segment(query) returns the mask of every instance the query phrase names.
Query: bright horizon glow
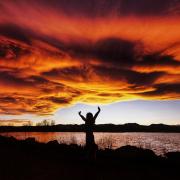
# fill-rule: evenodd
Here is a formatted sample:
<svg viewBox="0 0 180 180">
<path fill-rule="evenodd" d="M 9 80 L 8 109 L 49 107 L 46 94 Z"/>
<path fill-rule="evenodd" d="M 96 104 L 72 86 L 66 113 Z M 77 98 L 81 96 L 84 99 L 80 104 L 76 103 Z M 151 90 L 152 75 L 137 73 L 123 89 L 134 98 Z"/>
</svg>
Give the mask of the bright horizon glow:
<svg viewBox="0 0 180 180">
<path fill-rule="evenodd" d="M 179 110 L 180 104 L 180 100 L 172 101 L 155 101 L 137 100 L 135 101 L 129 101 L 119 102 L 107 105 L 100 105 L 101 109 L 101 112 L 96 120 L 96 124 L 103 124 L 110 123 L 114 124 L 137 123 L 143 125 L 157 124 L 162 123 L 162 124 L 175 125 L 180 124 L 180 115 Z M 29 120 L 35 123 L 41 121 L 45 119 L 55 120 L 57 124 L 83 124 L 83 122 L 77 113 L 81 110 L 83 115 L 86 115 L 87 112 L 91 112 L 94 114 L 97 110 L 97 105 L 91 105 L 83 104 L 79 103 L 70 107 L 58 109 L 53 115 L 47 116 L 39 116 L 28 114 L 30 115 L 1 115 L 0 120 L 11 120 L 11 119 L 15 120 L 24 121 Z"/>
<path fill-rule="evenodd" d="M 129 101 L 119 102 L 107 105 L 104 105 L 100 106 L 102 110 L 97 119 L 96 124 L 103 124 L 108 123 L 117 124 L 132 123 L 136 123 L 144 125 L 163 123 L 164 124 L 170 124 L 174 125 L 176 124 L 180 124 L 180 112 L 179 114 L 180 101 L 149 101 L 137 100 L 135 101 Z M 64 108 L 60 110 L 57 111 L 54 116 L 57 120 L 59 116 L 59 120 L 58 122 L 65 124 L 73 123 L 76 124 L 82 124 L 83 122 L 79 116 L 78 111 L 82 110 L 82 114 L 86 115 L 86 113 L 90 111 L 90 112 L 95 113 L 97 110 L 97 105 L 96 105 L 77 104 L 69 108 Z"/>
</svg>

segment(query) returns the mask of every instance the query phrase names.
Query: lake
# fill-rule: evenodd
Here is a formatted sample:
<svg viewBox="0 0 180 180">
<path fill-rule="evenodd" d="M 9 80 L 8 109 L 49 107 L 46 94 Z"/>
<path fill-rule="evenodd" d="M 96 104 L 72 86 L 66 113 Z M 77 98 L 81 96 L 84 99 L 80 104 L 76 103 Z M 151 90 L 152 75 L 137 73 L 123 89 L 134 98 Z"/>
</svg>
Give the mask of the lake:
<svg viewBox="0 0 180 180">
<path fill-rule="evenodd" d="M 96 132 L 94 133 L 95 137 L 96 144 L 98 144 L 99 148 L 112 148 L 114 149 L 123 146 L 127 145 L 131 145 L 139 147 L 146 148 L 153 150 L 157 155 L 162 155 L 167 152 L 180 151 L 180 133 L 135 133 L 129 132 L 131 133 L 104 133 Z M 79 132 L 26 132 L 7 132 L 3 133 L 0 133 L 0 135 L 8 136 L 12 136 L 16 138 L 17 139 L 25 139 L 29 137 L 34 137 L 37 141 L 41 142 L 45 142 L 45 143 L 53 140 L 57 140 L 60 143 L 64 143 L 68 144 L 75 143 L 80 145 L 84 145 L 85 141 L 85 133 Z"/>
</svg>

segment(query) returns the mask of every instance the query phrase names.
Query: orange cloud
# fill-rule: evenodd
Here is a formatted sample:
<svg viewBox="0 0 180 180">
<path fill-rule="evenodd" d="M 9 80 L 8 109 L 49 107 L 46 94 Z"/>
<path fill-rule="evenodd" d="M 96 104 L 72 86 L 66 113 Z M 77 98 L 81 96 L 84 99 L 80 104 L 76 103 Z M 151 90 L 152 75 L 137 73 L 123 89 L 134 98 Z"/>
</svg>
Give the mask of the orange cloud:
<svg viewBox="0 0 180 180">
<path fill-rule="evenodd" d="M 57 108 L 67 106 L 78 102 L 97 103 L 110 103 L 122 100 L 141 99 L 180 99 L 179 87 L 180 71 L 180 15 L 178 10 L 179 4 L 177 0 L 176 2 L 159 0 L 155 3 L 152 3 L 148 0 L 145 2 L 131 0 L 130 4 L 123 0 L 119 1 L 113 0 L 111 5 L 106 1 L 97 1 L 91 0 L 93 5 L 85 4 L 83 0 L 64 2 L 66 1 L 36 1 L 32 0 L 28 1 L 15 1 L 8 0 L 0 3 L 0 9 L 2 13 L 0 21 L 0 114 L 20 114 L 31 113 L 44 115 L 53 113 Z M 136 2 L 136 6 L 132 5 Z M 101 11 L 99 7 L 103 7 Z"/>
</svg>

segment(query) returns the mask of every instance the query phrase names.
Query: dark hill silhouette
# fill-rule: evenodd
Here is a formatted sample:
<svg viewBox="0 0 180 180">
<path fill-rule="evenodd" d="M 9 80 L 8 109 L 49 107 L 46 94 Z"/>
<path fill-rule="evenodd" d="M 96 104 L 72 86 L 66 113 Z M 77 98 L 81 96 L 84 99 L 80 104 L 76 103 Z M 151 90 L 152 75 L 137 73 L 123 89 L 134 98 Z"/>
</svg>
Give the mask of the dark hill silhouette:
<svg viewBox="0 0 180 180">
<path fill-rule="evenodd" d="M 93 130 L 95 132 L 178 132 L 179 134 L 180 130 L 180 125 L 174 125 L 156 124 L 152 124 L 148 126 L 144 125 L 140 125 L 135 123 L 130 123 L 126 124 L 119 125 L 109 124 L 100 124 L 94 125 Z M 0 132 L 22 132 L 26 131 L 33 132 L 76 132 L 84 132 L 86 131 L 86 127 L 83 123 L 82 125 L 72 124 L 62 125 L 64 124 L 57 124 L 59 125 L 47 126 L 23 126 L 19 127 L 9 126 L 0 126 Z"/>
</svg>

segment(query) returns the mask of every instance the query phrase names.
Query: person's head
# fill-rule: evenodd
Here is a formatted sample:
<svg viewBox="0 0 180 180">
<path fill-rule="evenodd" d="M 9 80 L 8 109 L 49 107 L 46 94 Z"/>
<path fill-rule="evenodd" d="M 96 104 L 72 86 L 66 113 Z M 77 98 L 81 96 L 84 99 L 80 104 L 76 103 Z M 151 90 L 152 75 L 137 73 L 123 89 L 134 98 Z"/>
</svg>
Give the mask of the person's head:
<svg viewBox="0 0 180 180">
<path fill-rule="evenodd" d="M 93 118 L 93 114 L 89 112 L 86 114 L 86 119 L 92 119 Z"/>
</svg>

